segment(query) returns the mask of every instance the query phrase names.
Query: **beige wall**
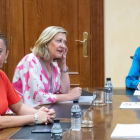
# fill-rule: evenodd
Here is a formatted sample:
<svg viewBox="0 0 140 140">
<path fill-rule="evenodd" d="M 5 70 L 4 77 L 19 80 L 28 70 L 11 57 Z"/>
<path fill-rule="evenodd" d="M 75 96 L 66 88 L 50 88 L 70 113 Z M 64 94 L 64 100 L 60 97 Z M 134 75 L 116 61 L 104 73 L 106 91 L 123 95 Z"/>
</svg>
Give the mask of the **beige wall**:
<svg viewBox="0 0 140 140">
<path fill-rule="evenodd" d="M 140 47 L 140 0 L 104 0 L 104 29 L 105 45 L 104 43 L 105 49 L 105 79 L 106 77 L 110 77 L 112 78 L 112 82 L 114 87 L 125 87 L 125 78 L 129 71 L 132 61 L 130 58 L 130 56 L 134 55 L 135 50 L 139 45 Z"/>
</svg>

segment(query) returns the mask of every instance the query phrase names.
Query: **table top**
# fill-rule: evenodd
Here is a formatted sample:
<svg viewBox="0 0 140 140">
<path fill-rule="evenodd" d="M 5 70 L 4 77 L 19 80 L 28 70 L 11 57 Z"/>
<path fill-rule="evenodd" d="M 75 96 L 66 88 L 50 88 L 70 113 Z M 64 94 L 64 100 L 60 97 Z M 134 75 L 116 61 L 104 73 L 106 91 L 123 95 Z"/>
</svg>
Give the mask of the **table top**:
<svg viewBox="0 0 140 140">
<path fill-rule="evenodd" d="M 111 104 L 107 104 L 107 105 L 102 107 L 94 106 L 91 105 L 92 112 L 93 116 L 94 127 L 92 128 L 81 128 L 81 131 L 71 131 L 71 129 L 68 129 L 63 135 L 63 140 L 93 140 L 109 140 L 111 139 L 111 135 L 113 131 L 117 124 L 139 124 L 140 122 L 140 110 L 130 109 L 119 109 L 120 104 L 123 102 L 130 102 L 139 101 L 138 96 L 133 96 L 134 90 L 125 89 L 121 88 L 118 88 L 113 90 L 113 103 Z M 0 139 L 4 139 L 11 138 L 9 137 L 21 128 L 22 127 L 18 127 L 16 128 L 12 128 L 4 129 L 0 134 Z M 83 93 L 84 97 L 86 95 L 91 95 L 92 96 L 93 89 L 89 88 L 91 89 L 83 89 L 88 91 L 89 92 L 84 91 Z M 70 122 L 70 118 L 61 118 L 61 122 Z M 132 139 L 130 140 L 136 140 L 134 139 L 130 138 Z"/>
</svg>

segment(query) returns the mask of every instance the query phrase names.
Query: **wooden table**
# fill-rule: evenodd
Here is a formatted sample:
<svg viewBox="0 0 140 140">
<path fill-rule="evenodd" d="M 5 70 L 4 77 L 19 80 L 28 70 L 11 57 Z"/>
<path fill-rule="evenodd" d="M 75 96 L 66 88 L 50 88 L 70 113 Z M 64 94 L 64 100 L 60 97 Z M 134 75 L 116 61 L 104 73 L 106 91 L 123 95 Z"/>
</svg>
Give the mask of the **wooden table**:
<svg viewBox="0 0 140 140">
<path fill-rule="evenodd" d="M 70 130 L 67 130 L 63 135 L 63 140 L 110 140 L 111 138 L 111 134 L 118 123 L 123 124 L 139 124 L 140 122 L 140 110 L 126 109 L 119 109 L 120 104 L 123 102 L 139 101 L 138 97 L 136 95 L 135 97 L 130 94 L 131 93 L 135 92 L 134 91 L 130 91 L 127 93 L 125 93 L 129 95 L 127 95 L 119 93 L 116 95 L 117 92 L 122 90 L 124 93 L 125 89 L 117 89 L 116 92 L 114 90 L 113 100 L 113 104 L 107 104 L 106 106 L 100 107 L 92 106 L 92 108 L 94 127 L 92 128 L 81 128 L 81 131 L 77 132 L 74 132 Z M 21 128 L 11 128 L 7 129 L 4 129 L 0 134 L 0 139 L 4 139 L 8 138 L 15 132 Z M 70 121 L 70 119 L 61 119 L 61 121 Z M 88 89 L 89 91 L 93 91 L 93 89 Z"/>
</svg>

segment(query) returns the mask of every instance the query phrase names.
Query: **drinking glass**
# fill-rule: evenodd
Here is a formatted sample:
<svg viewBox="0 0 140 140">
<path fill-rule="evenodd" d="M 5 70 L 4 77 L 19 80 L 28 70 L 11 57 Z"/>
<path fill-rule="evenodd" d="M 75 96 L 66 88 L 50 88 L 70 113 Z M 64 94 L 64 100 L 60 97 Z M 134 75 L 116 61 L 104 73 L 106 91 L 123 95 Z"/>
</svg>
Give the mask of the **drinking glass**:
<svg viewBox="0 0 140 140">
<path fill-rule="evenodd" d="M 104 89 L 100 90 L 97 90 L 93 92 L 93 105 L 98 106 L 102 106 L 106 105 L 105 100 L 105 93 Z"/>
<path fill-rule="evenodd" d="M 82 109 L 81 112 L 82 117 L 81 120 L 81 127 L 93 127 L 93 113 L 91 109 Z"/>
</svg>

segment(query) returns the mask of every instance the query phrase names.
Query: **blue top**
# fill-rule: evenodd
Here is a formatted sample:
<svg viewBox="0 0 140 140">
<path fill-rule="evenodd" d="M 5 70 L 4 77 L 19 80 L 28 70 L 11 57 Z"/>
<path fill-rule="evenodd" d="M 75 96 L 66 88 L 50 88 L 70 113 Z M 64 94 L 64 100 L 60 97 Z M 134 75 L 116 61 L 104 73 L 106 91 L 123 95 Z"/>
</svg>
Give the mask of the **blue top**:
<svg viewBox="0 0 140 140">
<path fill-rule="evenodd" d="M 140 82 L 139 78 L 140 76 L 140 47 L 138 47 L 135 52 L 134 57 L 133 55 L 133 60 L 132 65 L 129 72 L 127 78 L 126 76 L 125 83 L 127 88 L 137 89 L 138 82 L 139 84 Z"/>
</svg>

